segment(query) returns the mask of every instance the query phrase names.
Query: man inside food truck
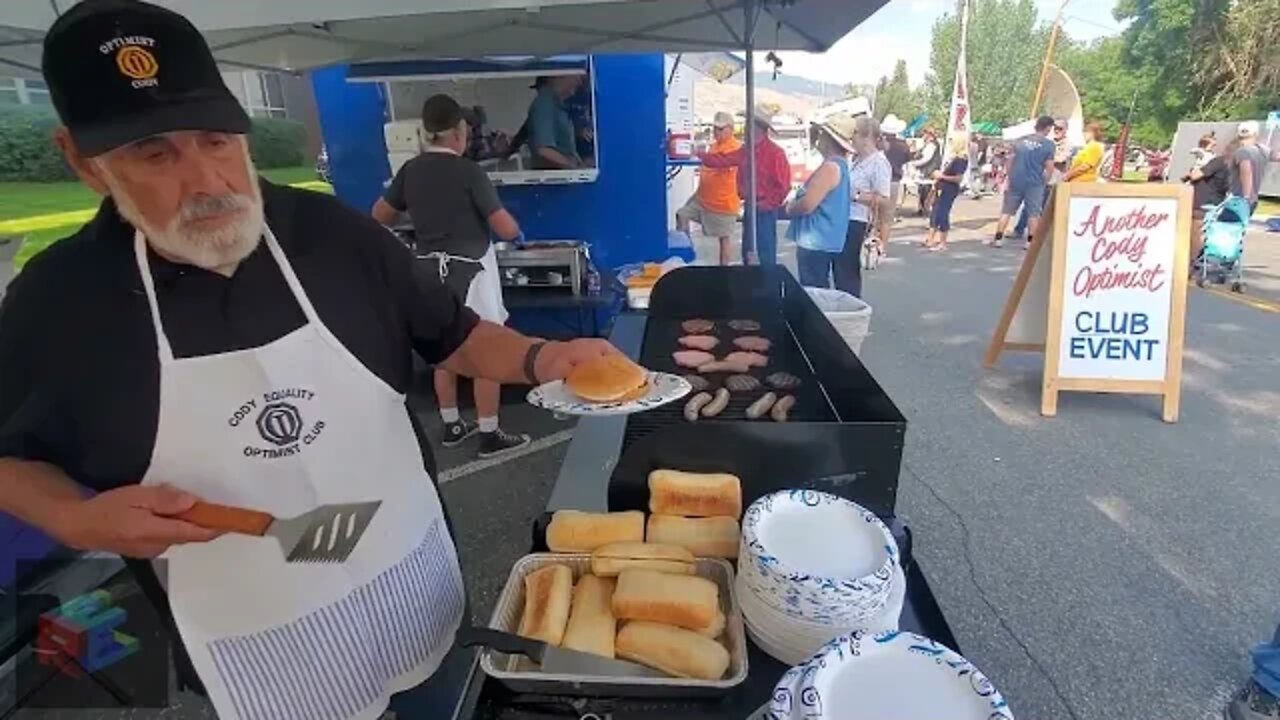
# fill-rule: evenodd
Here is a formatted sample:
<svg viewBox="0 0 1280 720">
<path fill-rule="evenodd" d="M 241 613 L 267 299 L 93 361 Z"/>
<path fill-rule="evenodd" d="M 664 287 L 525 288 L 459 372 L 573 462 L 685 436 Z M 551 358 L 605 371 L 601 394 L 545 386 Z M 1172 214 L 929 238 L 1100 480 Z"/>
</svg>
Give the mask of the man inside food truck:
<svg viewBox="0 0 1280 720">
<path fill-rule="evenodd" d="M 577 133 L 566 103 L 577 91 L 583 79 L 580 74 L 569 74 L 540 78 L 537 84 L 538 94 L 529 106 L 526 123 L 527 137 L 534 169 L 574 169 L 584 166 L 578 151 Z"/>
</svg>

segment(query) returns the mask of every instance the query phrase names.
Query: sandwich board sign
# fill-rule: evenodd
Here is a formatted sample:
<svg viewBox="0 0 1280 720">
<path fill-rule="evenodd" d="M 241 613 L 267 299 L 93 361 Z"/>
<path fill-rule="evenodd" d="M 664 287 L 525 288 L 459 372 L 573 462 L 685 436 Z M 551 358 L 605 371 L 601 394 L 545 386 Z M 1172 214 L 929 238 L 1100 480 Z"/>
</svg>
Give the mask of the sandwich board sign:
<svg viewBox="0 0 1280 720">
<path fill-rule="evenodd" d="M 1179 408 L 1191 221 L 1191 189 L 1185 185 L 1060 183 L 1046 206 L 1038 238 L 1028 251 L 1010 293 L 985 356 L 985 365 L 993 368 L 1004 350 L 1044 352 L 1041 411 L 1046 417 L 1056 415 L 1059 391 L 1073 391 L 1151 394 L 1163 397 L 1162 418 L 1176 423 Z"/>
</svg>

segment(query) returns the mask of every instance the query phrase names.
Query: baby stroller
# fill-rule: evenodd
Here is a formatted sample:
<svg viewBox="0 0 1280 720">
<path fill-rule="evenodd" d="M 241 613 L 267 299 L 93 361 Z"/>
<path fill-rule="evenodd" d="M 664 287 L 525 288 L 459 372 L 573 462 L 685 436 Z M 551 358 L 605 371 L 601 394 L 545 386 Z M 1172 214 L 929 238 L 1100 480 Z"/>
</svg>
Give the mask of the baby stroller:
<svg viewBox="0 0 1280 720">
<path fill-rule="evenodd" d="M 1203 220 L 1203 233 L 1204 245 L 1200 257 L 1195 259 L 1196 283 L 1201 288 L 1208 283 L 1223 284 L 1230 283 L 1231 291 L 1239 293 L 1244 292 L 1246 284 L 1242 277 L 1242 268 L 1244 241 L 1251 211 L 1248 204 L 1242 197 L 1230 196 L 1222 203 L 1215 206 L 1205 206 L 1206 210 Z"/>
</svg>

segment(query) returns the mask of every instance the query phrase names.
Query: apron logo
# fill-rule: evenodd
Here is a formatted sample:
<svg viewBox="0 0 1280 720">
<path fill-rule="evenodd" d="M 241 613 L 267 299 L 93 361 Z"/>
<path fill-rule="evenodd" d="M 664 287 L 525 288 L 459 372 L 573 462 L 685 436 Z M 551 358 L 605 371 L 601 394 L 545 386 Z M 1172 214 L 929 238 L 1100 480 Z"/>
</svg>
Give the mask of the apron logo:
<svg viewBox="0 0 1280 720">
<path fill-rule="evenodd" d="M 256 424 L 260 434 L 266 440 L 278 446 L 284 446 L 297 442 L 300 436 L 303 424 L 300 412 L 294 405 L 287 403 L 272 403 L 265 406 L 259 415 Z"/>
<path fill-rule="evenodd" d="M 303 388 L 290 388 L 282 390 L 273 390 L 245 400 L 233 411 L 227 421 L 231 428 L 249 427 L 256 431 L 256 436 L 249 440 L 242 450 L 245 457 L 271 460 L 296 455 L 302 452 L 319 438 L 326 425 L 322 419 L 309 424 L 302 410 L 317 395 L 314 391 Z M 266 442 L 266 447 L 260 444 L 258 438 Z"/>
</svg>

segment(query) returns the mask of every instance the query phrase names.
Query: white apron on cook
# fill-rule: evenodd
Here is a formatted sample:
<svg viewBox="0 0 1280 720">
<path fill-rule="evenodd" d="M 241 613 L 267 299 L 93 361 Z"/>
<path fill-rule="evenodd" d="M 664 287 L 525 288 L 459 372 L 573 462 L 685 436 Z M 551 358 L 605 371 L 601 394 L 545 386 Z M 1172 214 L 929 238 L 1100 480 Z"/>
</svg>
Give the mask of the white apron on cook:
<svg viewBox="0 0 1280 720">
<path fill-rule="evenodd" d="M 463 614 L 464 596 L 456 552 L 400 394 L 367 369 L 321 321 L 269 228 L 264 226 L 264 240 L 306 317 L 306 325 L 264 346 L 207 356 L 175 359 L 166 336 L 142 236 L 135 236 L 135 253 L 154 322 L 160 359 L 160 407 L 156 443 L 144 484 L 169 483 L 212 502 L 263 510 L 279 517 L 293 517 L 323 504 L 382 500 L 381 505 L 347 562 L 330 564 L 287 563 L 276 539 L 227 534 L 211 542 L 172 547 L 163 568 L 172 612 L 186 648 L 220 718 L 244 720 L 376 720 L 385 709 L 390 695 L 420 684 L 436 670 L 452 643 Z"/>
</svg>

